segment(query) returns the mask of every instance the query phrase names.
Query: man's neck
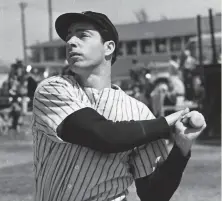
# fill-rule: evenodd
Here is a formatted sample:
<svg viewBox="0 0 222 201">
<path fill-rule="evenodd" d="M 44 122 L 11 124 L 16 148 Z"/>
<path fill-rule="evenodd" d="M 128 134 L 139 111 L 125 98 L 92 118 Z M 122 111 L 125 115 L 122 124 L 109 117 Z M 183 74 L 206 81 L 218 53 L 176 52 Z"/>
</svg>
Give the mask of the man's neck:
<svg viewBox="0 0 222 201">
<path fill-rule="evenodd" d="M 77 75 L 77 79 L 81 86 L 83 87 L 87 87 L 96 89 L 100 91 L 101 90 L 105 88 L 111 88 L 111 67 L 103 67 L 103 68 L 99 70 L 100 69 L 95 70 L 89 74 L 87 75 Z"/>
</svg>

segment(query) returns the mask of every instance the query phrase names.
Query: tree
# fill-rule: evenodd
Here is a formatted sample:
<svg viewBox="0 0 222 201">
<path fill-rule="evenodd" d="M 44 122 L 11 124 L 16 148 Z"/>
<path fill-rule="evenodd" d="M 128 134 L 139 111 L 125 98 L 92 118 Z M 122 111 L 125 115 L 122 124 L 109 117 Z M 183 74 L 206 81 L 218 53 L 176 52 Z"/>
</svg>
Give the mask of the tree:
<svg viewBox="0 0 222 201">
<path fill-rule="evenodd" d="M 143 8 L 139 9 L 139 10 L 134 12 L 137 19 L 139 23 L 148 22 L 149 21 L 149 17 L 145 9 Z"/>
</svg>

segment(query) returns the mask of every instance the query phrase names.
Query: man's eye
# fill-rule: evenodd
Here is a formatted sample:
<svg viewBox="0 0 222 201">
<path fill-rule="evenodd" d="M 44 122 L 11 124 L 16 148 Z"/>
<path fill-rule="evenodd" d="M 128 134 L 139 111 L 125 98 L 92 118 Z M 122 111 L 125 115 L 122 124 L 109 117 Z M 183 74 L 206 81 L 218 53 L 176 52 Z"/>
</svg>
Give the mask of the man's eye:
<svg viewBox="0 0 222 201">
<path fill-rule="evenodd" d="M 81 38 L 82 38 L 89 36 L 85 33 L 82 33 L 78 36 Z"/>
</svg>

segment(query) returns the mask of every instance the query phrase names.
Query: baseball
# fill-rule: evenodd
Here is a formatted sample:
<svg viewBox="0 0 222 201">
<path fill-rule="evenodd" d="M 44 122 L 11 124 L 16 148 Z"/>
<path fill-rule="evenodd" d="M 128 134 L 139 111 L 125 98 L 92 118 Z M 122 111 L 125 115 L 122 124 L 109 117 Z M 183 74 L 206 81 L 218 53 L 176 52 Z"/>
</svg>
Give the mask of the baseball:
<svg viewBox="0 0 222 201">
<path fill-rule="evenodd" d="M 189 119 L 189 123 L 191 127 L 196 128 L 201 128 L 204 124 L 205 121 L 203 115 L 200 113 L 196 111 L 191 111 L 190 114 L 191 115 Z"/>
</svg>

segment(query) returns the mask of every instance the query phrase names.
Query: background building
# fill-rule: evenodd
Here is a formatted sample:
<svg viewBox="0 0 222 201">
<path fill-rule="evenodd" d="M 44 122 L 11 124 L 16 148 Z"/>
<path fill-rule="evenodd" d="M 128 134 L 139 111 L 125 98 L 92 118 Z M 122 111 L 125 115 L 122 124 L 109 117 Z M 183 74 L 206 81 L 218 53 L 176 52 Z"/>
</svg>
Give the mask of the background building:
<svg viewBox="0 0 222 201">
<path fill-rule="evenodd" d="M 120 39 L 118 58 L 113 67 L 113 79 L 115 79 L 128 76 L 129 69 L 133 68 L 132 60 L 135 59 L 147 65 L 150 62 L 157 62 L 168 61 L 172 54 L 177 55 L 181 54 L 181 50 L 185 48 L 190 37 L 197 35 L 197 23 L 196 18 L 188 18 L 184 19 L 166 19 L 159 21 L 137 23 L 116 25 Z M 49 67 L 60 69 L 61 67 L 65 66 L 65 57 L 66 53 L 65 46 L 65 42 L 60 39 L 56 39 L 56 40 L 35 44 L 29 47 L 31 51 L 30 65 L 42 67 L 42 68 Z M 221 32 L 221 15 L 216 15 L 214 18 L 214 32 Z M 208 17 L 202 17 L 202 33 L 210 33 L 209 25 L 209 21 Z"/>
</svg>

